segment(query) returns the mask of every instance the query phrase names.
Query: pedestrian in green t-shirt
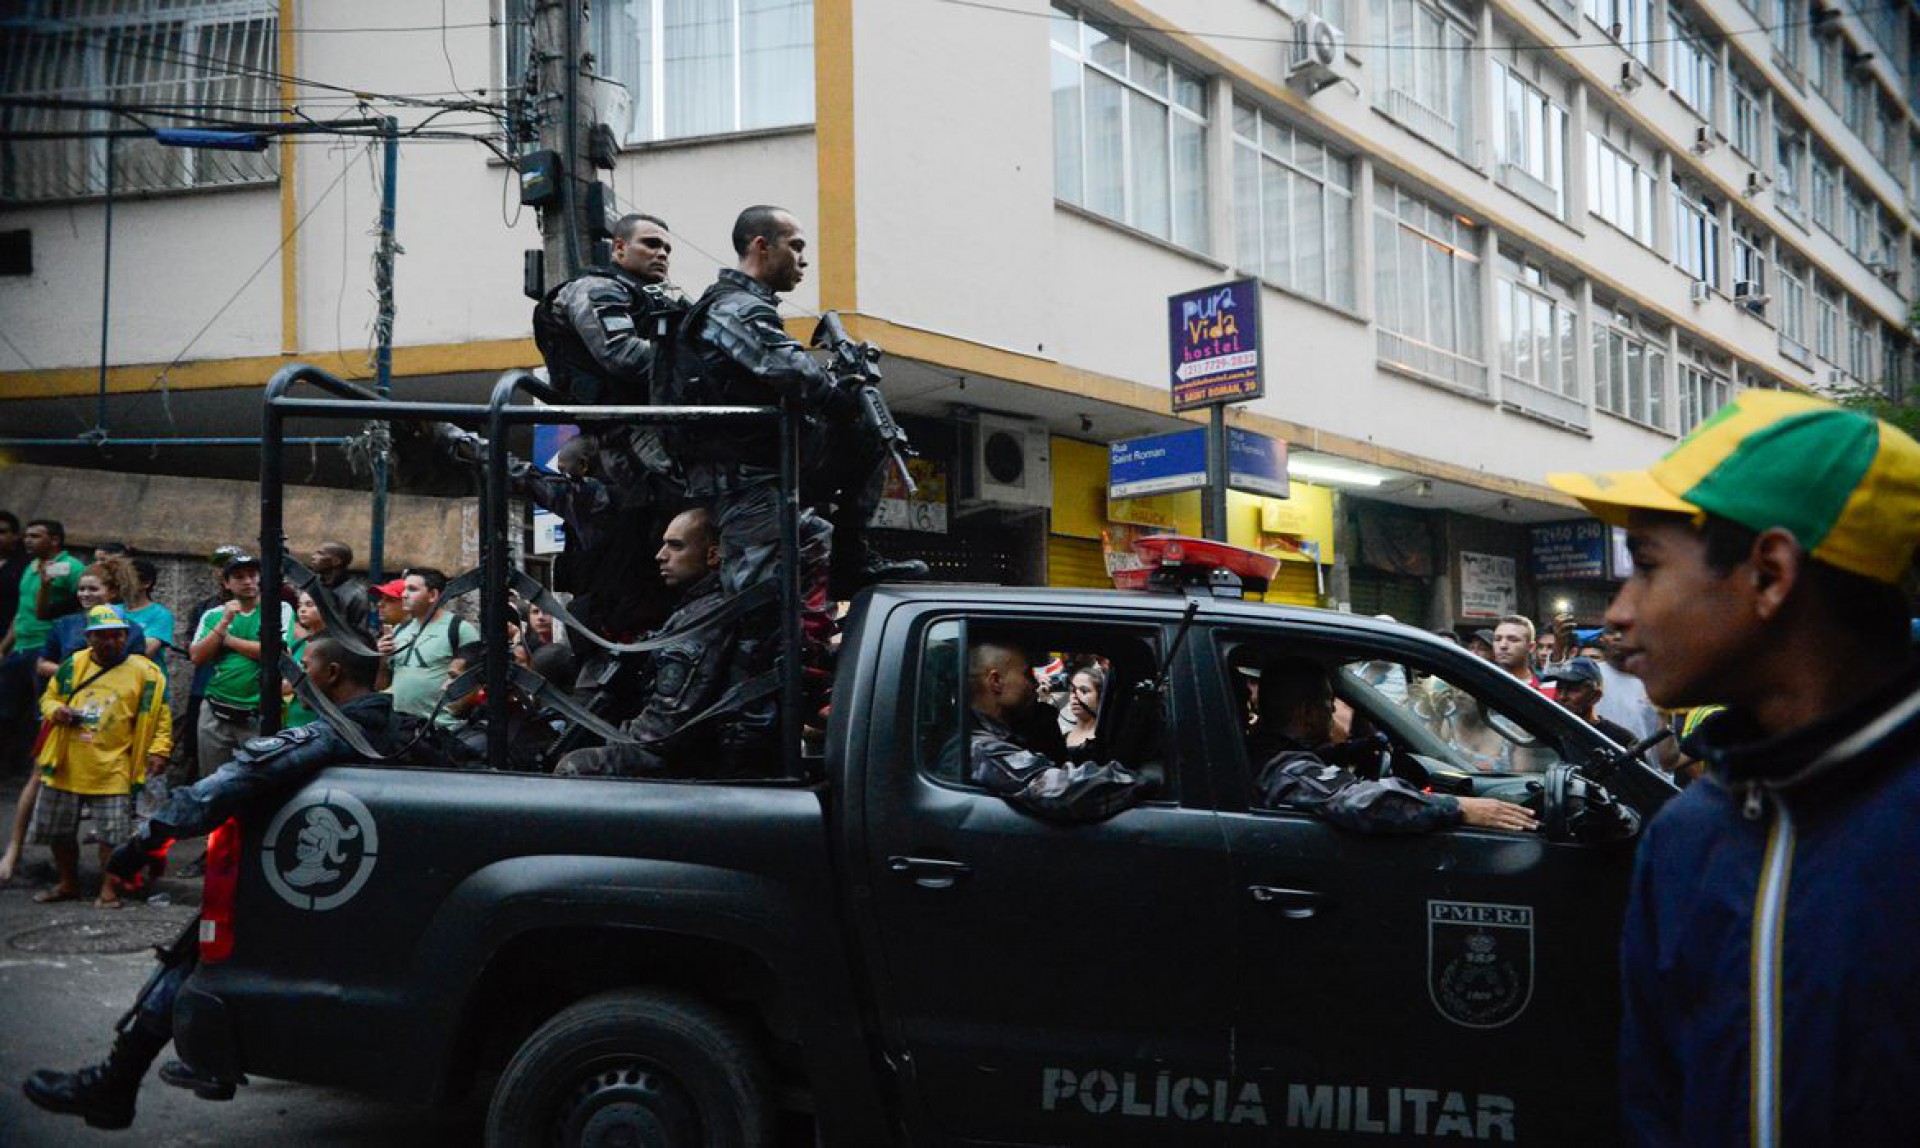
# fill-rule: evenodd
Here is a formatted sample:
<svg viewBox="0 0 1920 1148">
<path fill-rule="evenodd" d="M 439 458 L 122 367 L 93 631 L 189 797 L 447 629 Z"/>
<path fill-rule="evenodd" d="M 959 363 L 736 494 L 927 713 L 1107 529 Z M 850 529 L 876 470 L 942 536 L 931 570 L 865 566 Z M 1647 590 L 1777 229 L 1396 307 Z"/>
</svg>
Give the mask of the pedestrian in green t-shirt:
<svg viewBox="0 0 1920 1148">
<path fill-rule="evenodd" d="M 38 702 L 41 682 L 36 672 L 37 657 L 55 620 L 80 608 L 76 594 L 82 563 L 66 551 L 64 526 L 56 520 L 36 519 L 28 523 L 21 541 L 29 560 L 20 578 L 18 604 L 4 636 L 0 636 L 0 771 L 13 772 L 16 756 L 24 751 L 39 723 Z M 22 840 L 38 788 L 29 783 L 19 798 L 8 841 Z M 20 848 L 16 843 L 0 855 L 0 882 L 12 879 Z"/>
<path fill-rule="evenodd" d="M 275 594 L 263 601 L 258 558 L 238 553 L 228 559 L 222 570 L 222 586 L 231 598 L 201 615 L 189 653 L 194 666 L 213 666 L 196 728 L 199 776 L 208 776 L 232 758 L 242 744 L 258 731 L 260 637 L 263 615 L 276 613 L 283 643 L 292 640 L 293 613 Z"/>
</svg>

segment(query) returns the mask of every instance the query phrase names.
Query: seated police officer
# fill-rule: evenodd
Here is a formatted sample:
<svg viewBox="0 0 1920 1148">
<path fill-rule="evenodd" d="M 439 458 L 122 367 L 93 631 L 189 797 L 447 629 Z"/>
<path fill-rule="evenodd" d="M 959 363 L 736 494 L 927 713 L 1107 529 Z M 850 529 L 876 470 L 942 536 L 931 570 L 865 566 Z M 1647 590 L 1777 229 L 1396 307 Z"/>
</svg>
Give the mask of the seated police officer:
<svg viewBox="0 0 1920 1148">
<path fill-rule="evenodd" d="M 326 719 L 247 741 L 231 761 L 190 787 L 171 790 L 164 805 L 136 828 L 130 840 L 114 851 L 107 868 L 110 878 L 125 887 L 146 871 L 156 871 L 169 841 L 207 834 L 249 805 L 282 796 L 328 765 L 365 759 Z M 69 1073 L 40 1069 L 22 1085 L 24 1093 L 35 1104 L 52 1112 L 82 1116 L 91 1127 L 126 1128 L 134 1118 L 137 1089 L 151 1063 L 172 1038 L 173 1001 L 198 961 L 197 921 L 162 958 L 166 966 L 147 987 L 104 1062 Z M 380 755 L 396 754 L 409 744 L 415 725 L 394 713 L 391 696 L 373 690 L 379 659 L 355 653 L 324 632 L 310 640 L 302 654 L 302 667 L 312 687 L 332 702 Z M 201 1077 L 186 1065 L 174 1061 L 162 1069 L 162 1079 L 210 1097 L 230 1097 L 232 1085 Z"/>
<path fill-rule="evenodd" d="M 1258 720 L 1248 740 L 1249 761 L 1257 766 L 1256 787 L 1261 806 L 1306 809 L 1342 829 L 1370 833 L 1420 833 L 1459 825 L 1512 830 L 1537 829 L 1537 817 L 1524 807 L 1495 799 L 1424 793 L 1397 777 L 1364 779 L 1341 761 L 1353 754 L 1342 745 L 1331 745 L 1335 707 L 1331 670 L 1305 657 L 1279 657 L 1259 664 Z M 1378 755 L 1379 742 L 1356 745 L 1362 753 Z"/>
<path fill-rule="evenodd" d="M 1000 796 L 1016 808 L 1046 819 L 1081 822 L 1102 821 L 1138 803 L 1158 786 L 1154 780 L 1114 762 L 1059 763 L 1027 746 L 1015 729 L 1036 704 L 1037 685 L 1026 650 L 1012 639 L 988 636 L 974 643 L 969 659 L 968 694 L 971 712 L 966 769 L 967 780 Z"/>
<path fill-rule="evenodd" d="M 770 773 L 776 713 L 770 697 L 714 712 L 730 688 L 744 681 L 747 671 L 730 632 L 713 632 L 706 622 L 728 601 L 720 592 L 720 542 L 710 511 L 697 507 L 681 513 L 669 523 L 656 558 L 662 582 L 682 594 L 678 608 L 654 638 L 666 640 L 653 652 L 652 683 L 641 711 L 621 728 L 638 743 L 575 750 L 562 758 L 554 773 L 575 776 L 736 777 Z"/>
<path fill-rule="evenodd" d="M 778 314 L 779 294 L 799 285 L 807 265 L 805 235 L 791 213 L 773 206 L 754 206 L 740 213 L 731 235 L 739 265 L 723 270 L 686 317 L 673 368 L 663 374 L 661 402 L 764 406 L 782 396 L 797 397 L 811 424 L 802 445 L 803 497 L 810 506 L 800 511 L 800 576 L 805 613 L 803 628 L 811 649 L 821 650 L 835 629 L 828 606 L 830 568 L 840 575 L 831 595 L 844 598 L 868 583 L 926 577 L 923 561 L 888 561 L 866 547 L 865 522 L 876 507 L 887 455 L 877 444 L 857 445 L 855 399 L 786 332 Z M 675 431 L 675 454 L 686 470 L 688 496 L 713 501 L 722 555 L 721 584 L 729 596 L 772 575 L 779 540 L 778 436 L 774 427 L 757 425 L 688 427 Z M 830 504 L 831 524 L 811 507 Z"/>
</svg>

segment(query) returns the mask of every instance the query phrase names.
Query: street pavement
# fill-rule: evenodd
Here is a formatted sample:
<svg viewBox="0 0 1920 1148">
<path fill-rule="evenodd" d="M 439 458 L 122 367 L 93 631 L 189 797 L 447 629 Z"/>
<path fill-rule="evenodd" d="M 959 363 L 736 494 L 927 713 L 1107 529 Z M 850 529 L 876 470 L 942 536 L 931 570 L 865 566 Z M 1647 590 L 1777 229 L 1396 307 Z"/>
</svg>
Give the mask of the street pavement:
<svg viewBox="0 0 1920 1148">
<path fill-rule="evenodd" d="M 472 1100 L 449 1112 L 371 1100 L 346 1092 L 257 1079 L 229 1103 L 206 1102 L 148 1076 L 132 1129 L 116 1133 L 88 1129 L 80 1119 L 41 1112 L 21 1095 L 20 1084 L 35 1068 L 71 1069 L 101 1060 L 111 1043 L 113 1028 L 154 968 L 150 946 L 170 941 L 196 913 L 200 882 L 164 877 L 152 903 L 131 902 L 120 911 L 96 910 L 88 900 L 52 905 L 34 904 L 32 894 L 53 884 L 53 870 L 45 847 L 29 847 L 25 871 L 0 889 L 0 1145 L 15 1148 L 46 1146 L 136 1144 L 143 1148 L 273 1144 L 277 1148 L 346 1144 L 413 1148 L 478 1144 L 484 1119 L 484 1099 Z M 97 849 L 83 847 L 83 887 L 97 887 Z M 9 821 L 20 785 L 0 783 L 0 808 Z M 201 852 L 198 842 L 175 849 L 174 864 L 184 864 Z"/>
</svg>

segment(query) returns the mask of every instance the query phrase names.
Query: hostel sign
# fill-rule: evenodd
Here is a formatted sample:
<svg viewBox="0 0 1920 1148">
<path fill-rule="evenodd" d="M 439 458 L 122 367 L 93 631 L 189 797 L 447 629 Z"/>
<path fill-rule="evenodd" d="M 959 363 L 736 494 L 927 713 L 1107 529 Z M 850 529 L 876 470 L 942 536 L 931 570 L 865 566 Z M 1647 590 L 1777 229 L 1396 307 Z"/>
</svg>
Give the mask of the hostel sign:
<svg viewBox="0 0 1920 1148">
<path fill-rule="evenodd" d="M 1168 303 L 1170 370 L 1173 411 L 1258 399 L 1264 392 L 1258 336 L 1259 292 L 1257 280 L 1245 279 L 1169 296 Z"/>
</svg>

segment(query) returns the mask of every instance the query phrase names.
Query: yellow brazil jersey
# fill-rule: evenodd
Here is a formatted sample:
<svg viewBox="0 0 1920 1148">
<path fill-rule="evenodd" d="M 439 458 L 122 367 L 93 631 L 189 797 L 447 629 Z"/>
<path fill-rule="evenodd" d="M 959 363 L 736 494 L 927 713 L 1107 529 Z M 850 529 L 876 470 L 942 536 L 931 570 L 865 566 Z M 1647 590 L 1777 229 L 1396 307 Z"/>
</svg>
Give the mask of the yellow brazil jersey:
<svg viewBox="0 0 1920 1148">
<path fill-rule="evenodd" d="M 171 719 L 162 672 L 145 656 L 129 655 L 118 665 L 101 672 L 90 651 L 82 649 L 65 661 L 50 682 L 41 699 L 41 716 L 50 718 L 63 704 L 79 713 L 74 723 L 53 726 L 38 758 L 44 782 L 60 790 L 94 796 L 129 794 L 144 785 L 147 756 L 171 752 Z"/>
</svg>

